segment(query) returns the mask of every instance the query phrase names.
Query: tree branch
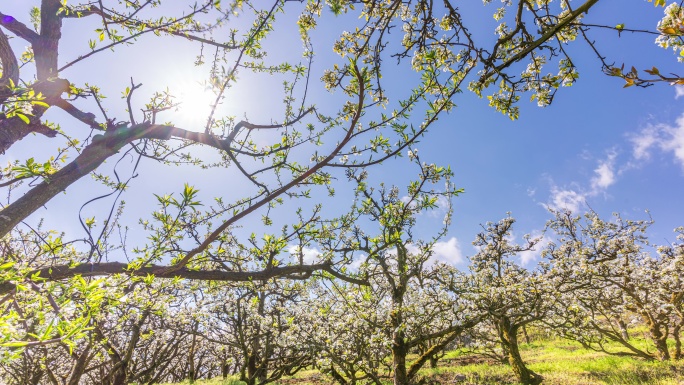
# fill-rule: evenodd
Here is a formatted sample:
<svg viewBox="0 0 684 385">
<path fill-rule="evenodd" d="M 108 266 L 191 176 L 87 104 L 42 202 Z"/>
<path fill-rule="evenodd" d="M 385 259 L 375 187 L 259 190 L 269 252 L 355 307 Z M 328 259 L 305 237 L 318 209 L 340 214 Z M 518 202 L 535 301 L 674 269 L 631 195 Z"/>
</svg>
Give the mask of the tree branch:
<svg viewBox="0 0 684 385">
<path fill-rule="evenodd" d="M 58 14 L 62 5 L 60 0 L 42 0 L 41 5 L 41 20 L 40 37 L 36 41 L 32 42 L 36 66 L 36 71 L 38 80 L 46 80 L 52 77 L 58 76 L 58 65 L 59 43 L 61 36 L 62 19 Z"/>
<path fill-rule="evenodd" d="M 4 88 L 9 86 L 11 81 L 14 85 L 18 85 L 19 81 L 19 67 L 14 53 L 9 43 L 9 40 L 3 31 L 0 29 L 0 61 L 2 64 L 2 75 L 0 78 L 0 103 L 10 94 L 10 90 L 5 90 Z"/>
<path fill-rule="evenodd" d="M 550 39 L 562 29 L 572 22 L 583 13 L 588 12 L 590 8 L 598 2 L 598 0 L 587 0 L 587 1 L 570 14 L 569 16 L 548 30 L 536 40 L 527 45 L 525 49 L 522 50 L 508 60 L 498 66 L 495 67 L 493 73 L 498 73 L 516 62 L 521 60 L 541 45 Z M 491 73 L 485 76 L 491 76 Z"/>
<path fill-rule="evenodd" d="M 143 138 L 158 139 L 168 139 L 167 132 L 149 123 L 144 123 L 137 125 L 109 130 L 103 135 L 97 135 L 93 138 L 93 142 L 89 145 L 68 165 L 51 175 L 41 183 L 29 191 L 23 196 L 0 211 L 0 238 L 7 234 L 24 219 L 49 201 L 56 195 L 81 178 L 99 167 L 106 159 L 115 154 L 125 145 L 135 140 Z"/>
<path fill-rule="evenodd" d="M 309 274 L 322 270 L 327 271 L 331 268 L 329 263 L 309 265 L 291 265 L 279 267 L 274 267 L 263 270 L 249 271 L 201 270 L 190 270 L 186 268 L 182 268 L 171 271 L 168 266 L 150 265 L 135 269 L 129 269 L 128 263 L 116 262 L 95 264 L 83 263 L 75 266 L 65 265 L 46 267 L 29 272 L 26 276 L 32 276 L 36 274 L 41 278 L 51 281 L 66 279 L 79 275 L 83 277 L 108 276 L 119 274 L 141 277 L 153 275 L 157 278 L 177 278 L 193 280 L 238 282 L 263 281 L 287 275 L 289 279 L 296 279 L 296 275 Z M 8 293 L 16 287 L 12 282 L 2 282 L 0 286 L 0 295 Z"/>
<path fill-rule="evenodd" d="M 13 17 L 9 15 L 6 15 L 0 12 L 0 25 L 17 36 L 27 41 L 32 44 L 37 41 L 40 37 L 36 32 L 32 30 L 22 23 L 18 21 Z"/>
</svg>

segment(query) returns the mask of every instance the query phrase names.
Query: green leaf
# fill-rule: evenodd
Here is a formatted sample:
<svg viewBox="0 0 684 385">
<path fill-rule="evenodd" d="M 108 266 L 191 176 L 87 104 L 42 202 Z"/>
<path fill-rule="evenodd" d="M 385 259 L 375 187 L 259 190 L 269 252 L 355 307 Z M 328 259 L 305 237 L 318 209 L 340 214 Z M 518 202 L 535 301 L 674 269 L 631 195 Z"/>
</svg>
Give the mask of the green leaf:
<svg viewBox="0 0 684 385">
<path fill-rule="evenodd" d="M 15 115 L 21 119 L 25 124 L 29 124 L 30 123 L 30 119 L 25 115 L 21 113 L 16 113 Z"/>
<path fill-rule="evenodd" d="M 49 339 L 50 336 L 54 327 L 54 323 L 52 322 L 51 322 L 46 329 L 41 338 L 41 340 L 44 340 Z"/>
<path fill-rule="evenodd" d="M 0 344 L 0 346 L 7 347 L 22 347 L 28 345 L 28 342 L 22 341 L 11 341 L 9 342 L 8 342 Z"/>
</svg>

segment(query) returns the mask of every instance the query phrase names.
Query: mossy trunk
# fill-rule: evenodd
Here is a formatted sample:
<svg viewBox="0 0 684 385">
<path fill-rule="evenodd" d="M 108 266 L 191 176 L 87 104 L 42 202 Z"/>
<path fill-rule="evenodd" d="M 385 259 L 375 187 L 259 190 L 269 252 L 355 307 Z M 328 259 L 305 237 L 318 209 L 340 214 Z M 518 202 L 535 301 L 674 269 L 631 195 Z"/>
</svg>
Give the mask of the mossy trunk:
<svg viewBox="0 0 684 385">
<path fill-rule="evenodd" d="M 527 368 L 520 354 L 517 334 L 519 327 L 511 324 L 507 317 L 504 317 L 501 321 L 501 329 L 504 340 L 504 344 L 507 345 L 508 355 L 508 360 L 519 382 L 524 385 L 537 385 L 541 383 L 543 379 L 540 375 Z"/>
<path fill-rule="evenodd" d="M 651 321 L 649 326 L 649 330 L 652 339 L 655 345 L 657 352 L 657 359 L 661 361 L 666 361 L 670 360 L 670 356 L 669 351 L 667 344 L 667 333 L 663 333 L 661 329 L 661 325 L 657 322 Z"/>
<path fill-rule="evenodd" d="M 408 385 L 409 381 L 406 364 L 406 358 L 409 349 L 406 343 L 403 327 L 403 288 L 394 289 L 392 300 L 393 300 L 392 309 L 390 316 L 390 322 L 392 329 L 392 346 L 393 366 L 392 364 L 394 385 Z"/>
<path fill-rule="evenodd" d="M 678 323 L 673 329 L 672 334 L 675 341 L 675 344 L 674 359 L 678 360 L 683 358 L 682 355 L 682 348 L 681 337 L 680 332 L 681 334 L 682 323 Z"/>
<path fill-rule="evenodd" d="M 406 363 L 406 358 L 408 351 L 403 330 L 401 330 L 401 315 L 395 315 L 394 313 L 401 313 L 396 310 L 391 317 L 393 331 L 392 338 L 392 345 L 394 385 L 408 385 L 409 381 L 407 374 Z"/>
</svg>

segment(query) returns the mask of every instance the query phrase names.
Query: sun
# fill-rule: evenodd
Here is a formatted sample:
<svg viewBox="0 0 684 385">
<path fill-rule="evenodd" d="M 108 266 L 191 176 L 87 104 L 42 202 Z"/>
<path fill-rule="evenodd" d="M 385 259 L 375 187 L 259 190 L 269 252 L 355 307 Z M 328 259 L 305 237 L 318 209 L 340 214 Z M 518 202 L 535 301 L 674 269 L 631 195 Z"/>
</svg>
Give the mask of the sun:
<svg viewBox="0 0 684 385">
<path fill-rule="evenodd" d="M 198 81 L 184 81 L 175 87 L 173 94 L 176 98 L 178 104 L 175 112 L 174 121 L 185 128 L 194 131 L 203 131 L 205 127 L 213 105 L 216 99 L 216 94 L 210 88 Z"/>
</svg>

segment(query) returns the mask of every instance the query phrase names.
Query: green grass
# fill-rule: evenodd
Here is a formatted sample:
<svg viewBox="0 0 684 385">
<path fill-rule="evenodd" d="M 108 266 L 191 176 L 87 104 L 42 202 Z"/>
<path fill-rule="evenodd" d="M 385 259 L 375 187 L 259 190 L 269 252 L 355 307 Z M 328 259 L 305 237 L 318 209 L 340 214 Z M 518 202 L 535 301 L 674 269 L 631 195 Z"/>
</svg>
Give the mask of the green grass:
<svg viewBox="0 0 684 385">
<path fill-rule="evenodd" d="M 195 382 L 194 385 L 245 385 L 245 383 L 239 380 L 236 376 L 231 376 L 226 379 L 220 378 L 216 378 L 209 380 L 200 380 Z M 162 384 L 165 385 L 187 385 L 191 383 L 188 380 L 183 382 L 174 384 Z"/>
<path fill-rule="evenodd" d="M 584 349 L 579 344 L 563 340 L 549 340 L 522 345 L 521 353 L 529 368 L 543 376 L 545 385 L 684 385 L 684 360 L 665 362 L 649 361 L 627 357 L 619 357 Z M 512 370 L 506 365 L 496 363 L 462 351 L 452 351 L 447 353 L 435 369 L 422 369 L 421 374 L 437 383 L 463 385 L 483 385 L 516 384 Z M 317 385 L 333 383 L 315 371 L 310 370 L 298 373 L 295 377 L 277 382 L 273 385 Z M 243 385 L 236 378 L 224 382 L 220 379 L 196 382 L 197 385 Z M 619 346 L 609 346 L 617 350 Z"/>
</svg>

